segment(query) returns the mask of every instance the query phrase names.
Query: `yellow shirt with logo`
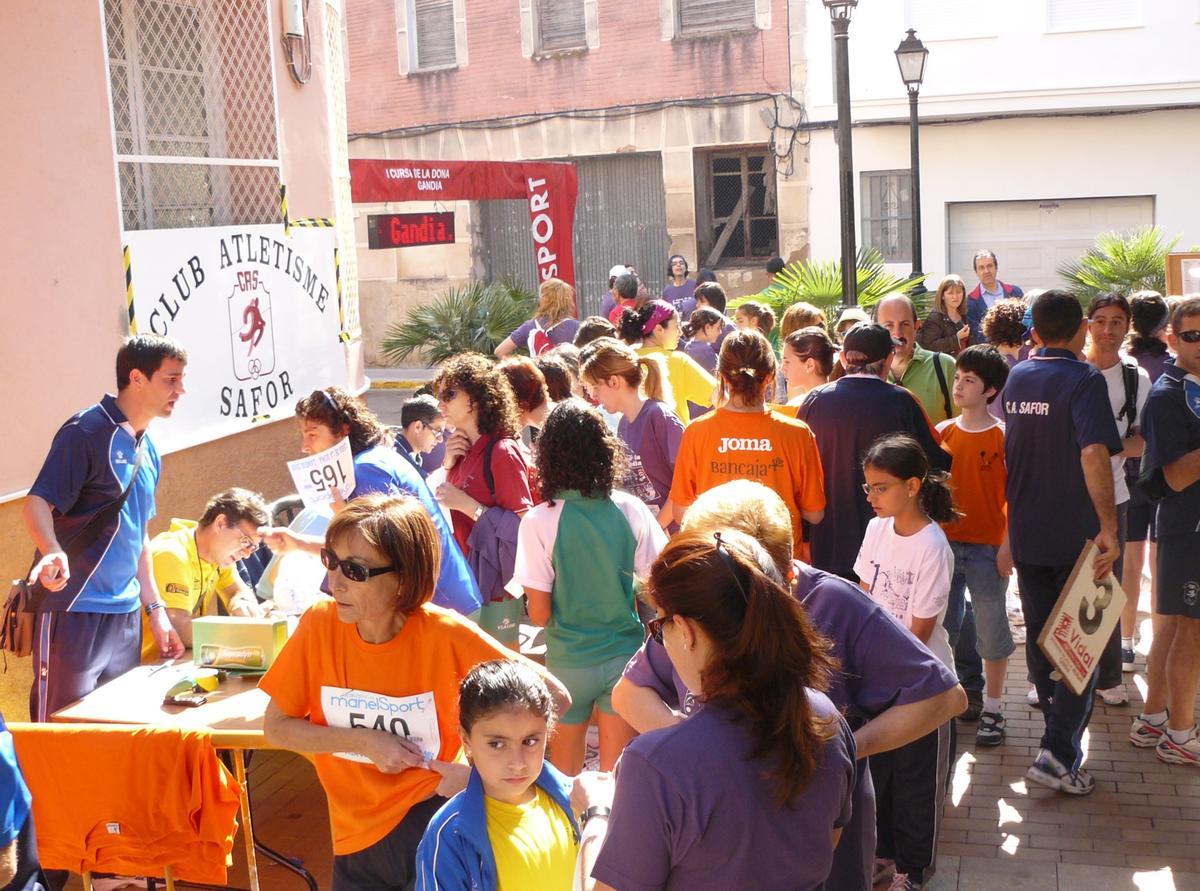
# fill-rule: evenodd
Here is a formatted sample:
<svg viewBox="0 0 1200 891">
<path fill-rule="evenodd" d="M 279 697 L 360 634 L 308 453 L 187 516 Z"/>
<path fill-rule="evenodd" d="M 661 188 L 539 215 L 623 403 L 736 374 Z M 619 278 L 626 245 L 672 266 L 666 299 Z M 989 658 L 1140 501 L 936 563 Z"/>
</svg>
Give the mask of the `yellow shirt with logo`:
<svg viewBox="0 0 1200 891">
<path fill-rule="evenodd" d="M 220 595 L 237 584 L 236 569 L 232 566 L 223 568 L 202 559 L 198 555 L 195 534 L 198 525 L 196 521 L 174 518 L 168 530 L 154 537 L 150 542 L 152 569 L 158 589 L 167 608 L 188 611 L 194 618 L 206 614 L 212 607 L 214 593 Z M 156 662 L 161 656 L 149 626 L 149 619 L 143 614 L 141 662 Z"/>
<path fill-rule="evenodd" d="M 535 798 L 525 804 L 511 805 L 489 797 L 485 799 L 487 829 L 496 864 L 499 891 L 522 891 L 527 888 L 542 891 L 569 891 L 572 885 L 577 854 L 577 847 L 570 819 L 545 791 L 535 785 Z"/>
</svg>

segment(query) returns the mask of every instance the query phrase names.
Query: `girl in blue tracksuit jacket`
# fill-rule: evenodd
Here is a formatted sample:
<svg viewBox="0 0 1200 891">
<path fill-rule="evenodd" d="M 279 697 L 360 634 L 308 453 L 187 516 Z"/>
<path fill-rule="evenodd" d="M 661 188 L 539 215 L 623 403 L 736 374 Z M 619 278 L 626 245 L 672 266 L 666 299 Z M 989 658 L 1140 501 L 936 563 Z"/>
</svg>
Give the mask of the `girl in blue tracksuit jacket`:
<svg viewBox="0 0 1200 891">
<path fill-rule="evenodd" d="M 572 886 L 580 833 L 569 803 L 572 780 L 545 761 L 546 742 L 554 723 L 552 700 L 543 682 L 532 670 L 508 659 L 477 664 L 460 684 L 460 736 L 473 768 L 466 789 L 449 800 L 433 817 L 417 849 L 417 891 L 496 891 L 500 888 L 537 888 L 541 891 L 568 891 Z"/>
</svg>

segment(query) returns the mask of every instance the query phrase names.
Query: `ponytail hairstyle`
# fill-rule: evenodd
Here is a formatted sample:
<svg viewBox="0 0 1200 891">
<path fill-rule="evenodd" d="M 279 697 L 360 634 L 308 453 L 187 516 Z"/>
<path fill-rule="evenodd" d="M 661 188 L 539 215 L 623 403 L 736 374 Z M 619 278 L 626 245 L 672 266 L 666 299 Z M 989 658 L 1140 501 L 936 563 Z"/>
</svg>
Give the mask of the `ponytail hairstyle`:
<svg viewBox="0 0 1200 891">
<path fill-rule="evenodd" d="M 660 299 L 655 299 L 635 308 L 627 307 L 622 311 L 618 326 L 622 339 L 629 344 L 641 342 L 658 328 L 667 324 L 671 318 L 677 316 L 678 312 L 673 305 Z"/>
<path fill-rule="evenodd" d="M 765 336 L 755 330 L 741 329 L 729 334 L 722 344 L 718 362 L 718 370 L 722 400 L 727 400 L 735 394 L 748 404 L 761 398 L 765 387 L 775 380 L 776 362 L 774 352 Z"/>
<path fill-rule="evenodd" d="M 701 672 L 701 694 L 706 701 L 733 712 L 747 729 L 751 744 L 749 758 L 771 764 L 765 777 L 775 788 L 776 805 L 786 808 L 805 788 L 816 770 L 823 743 L 833 736 L 832 724 L 813 715 L 808 690 L 827 691 L 837 666 L 829 642 L 816 632 L 796 599 L 792 598 L 773 560 L 760 544 L 741 531 L 685 531 L 673 537 L 654 563 L 644 592 L 665 616 L 681 615 L 698 624 L 712 644 L 712 656 Z"/>
<path fill-rule="evenodd" d="M 769 336 L 775 325 L 775 315 L 773 310 L 767 305 L 754 301 L 748 301 L 741 304 L 736 308 L 736 312 L 744 315 L 753 321 L 760 332 L 765 336 Z"/>
<path fill-rule="evenodd" d="M 580 379 L 590 385 L 614 376 L 621 377 L 633 388 L 641 388 L 646 398 L 667 403 L 672 403 L 668 378 L 663 357 L 656 355 L 641 356 L 629 346 L 613 338 L 599 338 L 585 347 L 581 354 Z"/>
<path fill-rule="evenodd" d="M 719 324 L 723 322 L 723 316 L 716 310 L 709 306 L 702 306 L 693 310 L 689 320 L 683 327 L 684 336 L 690 339 L 694 338 L 698 332 L 713 324 Z"/>
<path fill-rule="evenodd" d="M 1158 292 L 1150 290 L 1141 290 L 1130 295 L 1129 300 L 1132 334 L 1130 342 L 1129 353 L 1134 356 L 1145 353 L 1151 356 L 1159 356 L 1167 353 L 1167 346 L 1159 335 L 1167 327 L 1170 315 L 1166 301 Z"/>
<path fill-rule="evenodd" d="M 943 471 L 931 471 L 925 452 L 914 438 L 906 434 L 884 434 L 876 439 L 865 454 L 862 467 L 873 467 L 901 480 L 916 479 L 920 481 L 918 495 L 920 508 L 932 520 L 939 523 L 947 523 L 958 519 L 963 515 L 955 508 L 949 481 L 949 474 Z"/>
<path fill-rule="evenodd" d="M 820 374 L 828 377 L 833 369 L 836 352 L 836 348 L 824 327 L 810 326 L 793 331 L 785 336 L 784 344 L 792 349 L 799 360 L 815 359 Z"/>
</svg>

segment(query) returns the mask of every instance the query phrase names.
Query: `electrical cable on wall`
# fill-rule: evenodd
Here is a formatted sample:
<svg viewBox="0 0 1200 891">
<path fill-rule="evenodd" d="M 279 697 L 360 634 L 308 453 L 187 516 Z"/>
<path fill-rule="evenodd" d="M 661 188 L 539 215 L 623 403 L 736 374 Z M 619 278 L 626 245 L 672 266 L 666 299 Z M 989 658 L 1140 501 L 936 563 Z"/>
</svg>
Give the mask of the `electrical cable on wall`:
<svg viewBox="0 0 1200 891">
<path fill-rule="evenodd" d="M 312 71 L 311 42 L 309 34 L 308 21 L 309 0 L 293 0 L 285 14 L 285 32 L 282 38 L 282 43 L 289 74 L 298 85 L 304 85 L 310 80 Z M 298 10 L 300 14 L 298 22 L 292 20 Z"/>
</svg>

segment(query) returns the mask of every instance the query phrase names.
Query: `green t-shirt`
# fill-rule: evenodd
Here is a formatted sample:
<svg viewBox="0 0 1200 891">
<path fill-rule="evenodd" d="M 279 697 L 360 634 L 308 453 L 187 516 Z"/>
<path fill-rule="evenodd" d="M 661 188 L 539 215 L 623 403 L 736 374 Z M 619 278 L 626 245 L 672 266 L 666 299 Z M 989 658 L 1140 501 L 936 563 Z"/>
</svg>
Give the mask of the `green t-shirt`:
<svg viewBox="0 0 1200 891">
<path fill-rule="evenodd" d="M 913 356 L 899 381 L 890 373 L 887 381 L 898 384 L 913 394 L 922 405 L 934 425 L 959 414 L 959 410 L 953 401 L 952 390 L 956 365 L 953 357 L 943 353 L 935 354 L 915 343 Z M 939 381 L 934 357 L 941 364 L 945 386 L 944 392 Z M 947 400 L 950 406 L 950 413 L 945 412 Z"/>
</svg>

